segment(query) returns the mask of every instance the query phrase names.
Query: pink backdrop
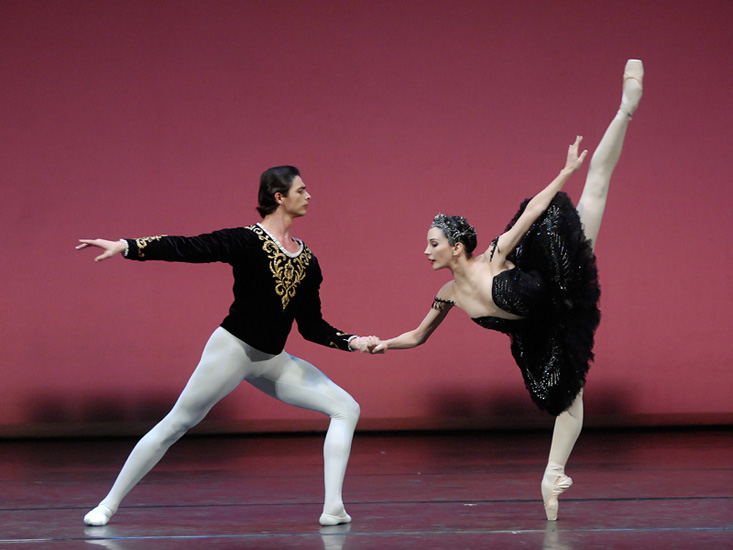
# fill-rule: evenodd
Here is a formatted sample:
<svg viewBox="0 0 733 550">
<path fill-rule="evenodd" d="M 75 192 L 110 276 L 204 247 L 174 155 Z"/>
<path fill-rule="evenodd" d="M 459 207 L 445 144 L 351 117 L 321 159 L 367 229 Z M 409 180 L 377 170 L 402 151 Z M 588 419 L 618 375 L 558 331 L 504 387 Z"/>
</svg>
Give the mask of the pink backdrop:
<svg viewBox="0 0 733 550">
<path fill-rule="evenodd" d="M 5 1 L 0 4 L 2 236 L 0 435 L 135 432 L 164 415 L 188 378 L 209 335 L 222 319 L 230 303 L 231 276 L 227 265 L 141 264 L 116 259 L 95 266 L 90 252 L 74 252 L 76 238 L 192 234 L 259 221 L 254 209 L 259 173 L 273 164 L 297 164 L 314 198 L 307 218 L 297 221 L 296 232 L 318 254 L 326 279 L 322 294 L 326 319 L 344 330 L 390 336 L 416 326 L 449 273 L 433 273 L 422 255 L 429 222 L 437 211 L 465 214 L 478 230 L 480 248 L 501 231 L 522 198 L 536 192 L 561 169 L 567 144 L 580 132 L 593 150 L 619 102 L 622 67 L 627 57 L 641 57 L 646 64 L 645 96 L 628 133 L 597 247 L 603 289 L 601 325 L 586 394 L 587 424 L 618 425 L 730 422 L 733 418 L 733 348 L 730 335 L 731 117 L 733 4 L 727 1 L 570 2 L 418 1 L 298 2 L 92 1 Z M 532 406 L 502 335 L 480 329 L 457 309 L 423 348 L 373 357 L 333 351 L 305 341 L 294 330 L 286 349 L 314 363 L 361 402 L 361 429 L 520 426 L 548 425 L 551 420 Z M 213 410 L 202 430 L 287 430 L 325 427 L 320 415 L 291 408 L 259 394 L 245 383 Z M 576 201 L 586 171 L 566 187 Z"/>
</svg>

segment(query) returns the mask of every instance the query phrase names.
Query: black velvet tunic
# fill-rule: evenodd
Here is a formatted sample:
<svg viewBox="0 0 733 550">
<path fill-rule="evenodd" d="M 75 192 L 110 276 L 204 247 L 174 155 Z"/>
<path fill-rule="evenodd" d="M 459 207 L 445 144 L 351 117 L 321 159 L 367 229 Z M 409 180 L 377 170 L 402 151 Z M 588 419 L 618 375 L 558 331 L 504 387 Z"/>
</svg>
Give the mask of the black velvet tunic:
<svg viewBox="0 0 733 550">
<path fill-rule="evenodd" d="M 160 236 L 126 240 L 129 246 L 126 258 L 133 260 L 158 260 L 196 263 L 221 262 L 232 265 L 234 280 L 234 300 L 221 326 L 232 334 L 260 351 L 276 355 L 282 351 L 295 319 L 304 338 L 316 343 L 348 351 L 348 340 L 350 336 L 329 325 L 322 317 L 319 290 L 323 278 L 317 259 L 304 243 L 299 254 L 289 254 L 257 223 L 248 227 L 225 229 L 193 237 L 173 236 Z"/>
</svg>

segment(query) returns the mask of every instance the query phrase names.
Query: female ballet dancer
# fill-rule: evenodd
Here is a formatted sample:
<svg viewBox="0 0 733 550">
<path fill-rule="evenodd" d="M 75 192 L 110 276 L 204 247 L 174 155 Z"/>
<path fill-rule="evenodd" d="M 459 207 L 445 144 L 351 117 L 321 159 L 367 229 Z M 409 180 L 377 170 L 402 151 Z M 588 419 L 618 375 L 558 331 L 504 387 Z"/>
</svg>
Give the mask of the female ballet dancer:
<svg viewBox="0 0 733 550">
<path fill-rule="evenodd" d="M 455 278 L 440 289 L 429 312 L 417 328 L 380 343 L 371 352 L 378 353 L 391 349 L 407 349 L 423 344 L 444 319 L 453 305 L 463 310 L 480 326 L 509 334 L 512 353 L 522 372 L 526 386 L 536 404 L 556 417 L 548 464 L 540 487 L 548 520 L 557 520 L 559 495 L 571 486 L 572 479 L 565 475 L 564 468 L 582 428 L 583 416 L 582 390 L 592 354 L 594 333 L 600 319 L 597 303 L 600 295 L 593 249 L 598 235 L 612 173 L 619 158 L 629 121 L 642 96 L 643 67 L 640 60 L 629 60 L 625 68 L 621 105 L 592 157 L 584 189 L 576 210 L 567 195 L 559 191 L 572 173 L 581 166 L 587 151 L 578 154 L 581 136 L 569 147 L 566 165 L 552 182 L 532 199 L 524 202 L 505 233 L 494 239 L 485 254 L 473 257 L 477 234 L 463 217 L 437 215 L 428 233 L 427 256 L 435 270 L 449 268 Z"/>
<path fill-rule="evenodd" d="M 322 276 L 317 259 L 302 241 L 291 236 L 292 220 L 305 215 L 311 197 L 295 166 L 282 166 L 269 169 L 261 175 L 257 209 L 264 220 L 252 226 L 217 231 L 195 237 L 163 236 L 124 240 L 82 239 L 76 248 L 97 247 L 105 251 L 94 260 L 101 261 L 120 253 L 130 260 L 157 260 L 191 262 L 224 262 L 233 265 L 234 299 L 227 316 L 208 340 L 199 363 L 170 413 L 138 442 L 128 458 L 108 495 L 84 517 L 85 524 L 92 526 L 106 525 L 125 496 L 159 461 L 170 446 L 192 427 L 201 421 L 212 407 L 244 380 L 265 393 L 285 403 L 327 414 L 331 418 L 324 445 L 325 501 L 319 521 L 324 526 L 351 522 L 342 501 L 342 487 L 354 431 L 360 412 L 356 401 L 314 366 L 283 351 L 293 320 L 297 320 L 299 332 L 308 340 L 338 349 L 367 351 L 367 347 L 376 345 L 375 337 L 359 337 L 336 330 L 322 318 L 319 292 Z"/>
</svg>

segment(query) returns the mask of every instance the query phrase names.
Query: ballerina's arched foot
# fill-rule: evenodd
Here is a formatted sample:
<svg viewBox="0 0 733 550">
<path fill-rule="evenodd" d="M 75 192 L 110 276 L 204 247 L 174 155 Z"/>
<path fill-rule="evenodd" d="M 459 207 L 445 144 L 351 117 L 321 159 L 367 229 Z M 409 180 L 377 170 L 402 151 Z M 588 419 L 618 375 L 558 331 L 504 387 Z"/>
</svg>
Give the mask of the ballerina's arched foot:
<svg viewBox="0 0 733 550">
<path fill-rule="evenodd" d="M 111 509 L 103 505 L 99 505 L 84 516 L 84 523 L 88 526 L 103 526 L 107 525 L 114 513 Z"/>
<path fill-rule="evenodd" d="M 556 521 L 558 516 L 559 502 L 558 497 L 565 491 L 572 486 L 573 482 L 571 478 L 563 474 L 558 475 L 551 473 L 546 473 L 543 478 L 541 488 L 545 511 L 548 521 Z"/>
<path fill-rule="evenodd" d="M 352 520 L 351 516 L 348 515 L 344 509 L 339 515 L 335 515 L 324 513 L 320 516 L 319 523 L 323 526 L 333 526 L 337 525 L 350 523 Z"/>
<path fill-rule="evenodd" d="M 643 90 L 643 81 L 644 71 L 642 61 L 637 59 L 631 59 L 626 62 L 623 80 L 623 89 L 622 100 L 619 112 L 623 114 L 630 119 L 639 104 Z"/>
</svg>

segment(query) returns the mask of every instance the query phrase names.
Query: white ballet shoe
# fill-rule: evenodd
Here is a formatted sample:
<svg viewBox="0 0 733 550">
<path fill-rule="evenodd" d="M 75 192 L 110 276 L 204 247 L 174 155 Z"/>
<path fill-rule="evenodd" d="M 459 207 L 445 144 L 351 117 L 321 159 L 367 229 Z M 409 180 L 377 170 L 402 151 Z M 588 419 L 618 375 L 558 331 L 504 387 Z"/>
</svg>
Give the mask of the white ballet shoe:
<svg viewBox="0 0 733 550">
<path fill-rule="evenodd" d="M 541 489 L 546 515 L 548 521 L 557 521 L 559 506 L 559 496 L 565 491 L 573 485 L 572 479 L 564 474 L 564 469 L 561 465 L 552 464 L 547 466 L 541 485 Z"/>
<path fill-rule="evenodd" d="M 622 90 L 623 88 L 622 100 L 619 112 L 624 115 L 630 120 L 639 103 L 642 96 L 644 71 L 642 61 L 637 59 L 631 59 L 627 61 L 624 72 Z"/>
<path fill-rule="evenodd" d="M 84 516 L 84 523 L 88 526 L 103 526 L 107 525 L 114 513 L 111 509 L 104 505 L 101 504 L 89 512 Z"/>
<path fill-rule="evenodd" d="M 347 511 L 343 510 L 339 515 L 335 515 L 324 513 L 319 517 L 319 523 L 323 526 L 333 526 L 343 524 L 351 523 L 352 519 L 346 512 Z"/>
</svg>

